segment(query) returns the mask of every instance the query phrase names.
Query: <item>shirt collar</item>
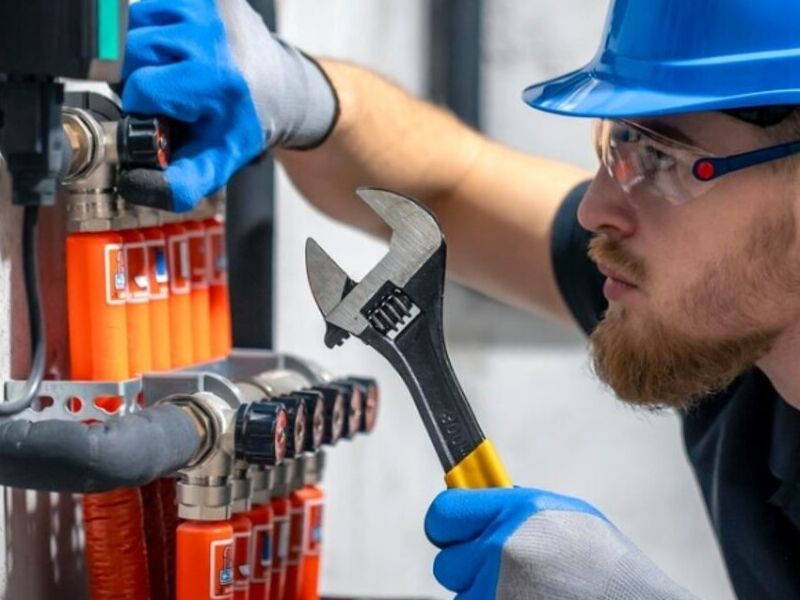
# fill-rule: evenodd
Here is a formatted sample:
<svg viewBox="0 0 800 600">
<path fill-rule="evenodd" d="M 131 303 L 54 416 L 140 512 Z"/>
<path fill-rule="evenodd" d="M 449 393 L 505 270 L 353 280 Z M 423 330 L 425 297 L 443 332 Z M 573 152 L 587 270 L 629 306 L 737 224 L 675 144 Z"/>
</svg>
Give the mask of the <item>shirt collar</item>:
<svg viewBox="0 0 800 600">
<path fill-rule="evenodd" d="M 782 509 L 798 528 L 800 528 L 800 411 L 791 406 L 781 398 L 775 404 L 769 463 L 771 472 L 781 481 L 781 485 L 772 497 L 771 502 Z"/>
</svg>

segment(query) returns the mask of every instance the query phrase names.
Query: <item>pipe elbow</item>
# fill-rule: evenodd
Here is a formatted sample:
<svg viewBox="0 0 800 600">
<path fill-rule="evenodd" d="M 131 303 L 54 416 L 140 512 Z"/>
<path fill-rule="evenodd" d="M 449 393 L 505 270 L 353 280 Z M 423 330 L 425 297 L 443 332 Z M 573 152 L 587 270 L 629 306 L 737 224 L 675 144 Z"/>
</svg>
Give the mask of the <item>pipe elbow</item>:
<svg viewBox="0 0 800 600">
<path fill-rule="evenodd" d="M 190 462 L 200 449 L 201 437 L 195 422 L 189 413 L 177 406 L 163 405 L 132 414 L 114 418 L 106 422 L 87 425 L 81 423 L 60 421 L 47 421 L 35 423 L 24 421 L 11 421 L 0 425 L 0 485 L 46 491 L 89 493 L 107 491 L 115 488 L 140 486 L 152 480 L 175 472 Z"/>
</svg>

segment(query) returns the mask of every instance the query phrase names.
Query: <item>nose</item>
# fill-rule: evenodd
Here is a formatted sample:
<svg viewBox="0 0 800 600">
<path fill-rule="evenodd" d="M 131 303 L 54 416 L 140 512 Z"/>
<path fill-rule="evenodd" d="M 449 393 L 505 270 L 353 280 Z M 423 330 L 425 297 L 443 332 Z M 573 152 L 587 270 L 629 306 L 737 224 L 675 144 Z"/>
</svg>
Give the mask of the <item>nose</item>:
<svg viewBox="0 0 800 600">
<path fill-rule="evenodd" d="M 601 167 L 578 207 L 577 216 L 579 223 L 584 229 L 597 233 L 604 233 L 614 239 L 623 239 L 632 235 L 636 229 L 636 214 L 633 206 L 625 193 L 611 177 L 605 169 Z"/>
</svg>

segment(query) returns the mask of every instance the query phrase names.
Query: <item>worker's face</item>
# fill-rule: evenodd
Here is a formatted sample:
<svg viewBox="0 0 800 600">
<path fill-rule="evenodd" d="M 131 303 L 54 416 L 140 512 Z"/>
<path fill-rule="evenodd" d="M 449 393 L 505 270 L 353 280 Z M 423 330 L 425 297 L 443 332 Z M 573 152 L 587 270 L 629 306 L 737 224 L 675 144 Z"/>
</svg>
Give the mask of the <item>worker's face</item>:
<svg viewBox="0 0 800 600">
<path fill-rule="evenodd" d="M 769 352 L 776 341 L 800 323 L 800 257 L 797 229 L 800 196 L 796 172 L 786 167 L 781 170 L 765 165 L 723 176 L 709 192 L 684 204 L 674 206 L 652 192 L 645 183 L 634 187 L 627 195 L 602 167 L 578 210 L 581 225 L 595 233 L 590 254 L 608 278 L 605 289 L 610 308 L 592 336 L 595 367 L 600 377 L 623 399 L 647 406 L 684 406 L 728 384 Z M 717 155 L 728 155 L 774 144 L 763 130 L 716 112 L 661 118 L 657 121 L 687 134 L 701 147 Z"/>
</svg>

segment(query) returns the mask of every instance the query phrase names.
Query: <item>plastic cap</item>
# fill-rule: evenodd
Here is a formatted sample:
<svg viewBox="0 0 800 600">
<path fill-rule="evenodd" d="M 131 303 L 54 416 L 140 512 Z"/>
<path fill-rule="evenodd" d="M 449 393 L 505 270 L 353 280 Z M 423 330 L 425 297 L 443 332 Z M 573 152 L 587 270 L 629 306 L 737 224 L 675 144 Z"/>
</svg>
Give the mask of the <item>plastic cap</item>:
<svg viewBox="0 0 800 600">
<path fill-rule="evenodd" d="M 302 390 L 304 391 L 294 392 L 290 395 L 300 399 L 304 402 L 307 418 L 307 423 L 304 446 L 306 451 L 314 452 L 318 450 L 323 442 L 325 430 L 325 409 L 322 395 L 320 392 L 312 390 Z"/>
<path fill-rule="evenodd" d="M 312 388 L 322 394 L 325 415 L 323 443 L 327 445 L 335 445 L 342 436 L 345 418 L 345 392 L 341 387 L 335 386 L 320 385 Z"/>
<path fill-rule="evenodd" d="M 170 149 L 168 128 L 164 119 L 152 118 L 143 118 L 127 116 L 120 122 L 118 132 L 118 151 L 120 166 L 124 169 L 146 168 L 163 170 L 169 165 Z"/>
<path fill-rule="evenodd" d="M 339 380 L 332 384 L 343 390 L 346 399 L 345 404 L 345 417 L 342 437 L 346 439 L 351 439 L 360 431 L 364 399 L 360 386 L 352 382 L 345 380 Z"/>
<path fill-rule="evenodd" d="M 284 395 L 275 398 L 270 402 L 281 403 L 285 409 L 288 419 L 286 453 L 286 458 L 295 458 L 301 454 L 305 448 L 305 441 L 307 422 L 307 417 L 304 401 L 291 395 Z"/>
<path fill-rule="evenodd" d="M 365 397 L 360 428 L 361 433 L 371 433 L 374 429 L 376 425 L 380 400 L 380 394 L 378 385 L 376 379 L 357 376 L 349 376 L 348 380 L 354 382 L 361 387 Z"/>
<path fill-rule="evenodd" d="M 236 458 L 253 464 L 265 466 L 274 466 L 281 463 L 286 456 L 288 443 L 287 428 L 289 424 L 289 419 L 287 413 L 282 405 L 277 403 L 252 403 L 243 405 L 237 410 L 234 438 L 234 446 Z"/>
</svg>

